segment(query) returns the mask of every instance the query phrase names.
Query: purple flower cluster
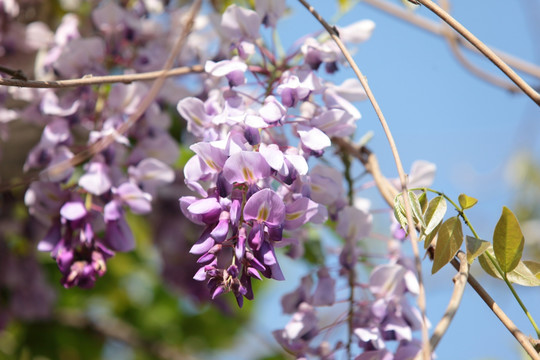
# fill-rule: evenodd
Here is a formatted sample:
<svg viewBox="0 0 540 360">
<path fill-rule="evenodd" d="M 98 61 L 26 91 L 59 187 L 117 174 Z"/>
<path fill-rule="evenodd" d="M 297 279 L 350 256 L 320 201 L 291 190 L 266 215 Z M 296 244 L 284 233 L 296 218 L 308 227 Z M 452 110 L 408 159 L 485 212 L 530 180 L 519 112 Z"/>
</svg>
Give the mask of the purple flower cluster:
<svg viewBox="0 0 540 360">
<path fill-rule="evenodd" d="M 201 236 L 191 249 L 202 266 L 196 274 L 195 279 L 207 282 L 214 297 L 226 292 L 234 292 L 240 307 L 244 298 L 253 299 L 251 279 L 265 277 L 280 280 L 284 279 L 275 252 L 275 247 L 287 245 L 299 248 L 298 230 L 307 222 L 320 223 L 326 220 L 329 213 L 334 219 L 345 206 L 344 191 L 328 191 L 342 188 L 343 179 L 339 172 L 330 167 L 318 166 L 309 174 L 308 160 L 314 156 L 319 158 L 331 144 L 331 136 L 348 136 L 354 133 L 360 114 L 350 101 L 362 100 L 364 95 L 358 83 L 351 82 L 338 86 L 323 81 L 307 60 L 302 65 L 292 60 L 297 55 L 305 55 L 302 46 L 286 56 L 289 62 L 278 61 L 274 54 L 260 47 L 260 25 L 274 26 L 285 7 L 284 1 L 258 1 L 255 11 L 233 5 L 226 9 L 221 20 L 221 32 L 227 36 L 225 60 L 205 62 L 207 89 L 202 96 L 184 98 L 177 105 L 178 112 L 187 122 L 187 129 L 199 142 L 189 147 L 195 154 L 184 167 L 185 183 L 200 197 L 184 196 L 179 200 L 183 214 L 195 223 L 205 226 Z M 321 49 L 311 49 L 311 56 L 320 53 Z M 322 102 L 315 101 L 320 95 Z"/>
<path fill-rule="evenodd" d="M 15 114 L 22 120 L 43 126 L 41 138 L 28 155 L 24 167 L 26 171 L 34 169 L 43 170 L 40 181 L 32 183 L 26 194 L 25 201 L 31 213 L 49 227 L 47 235 L 39 244 L 38 250 L 50 252 L 63 275 L 62 282 L 64 286 L 91 287 L 106 270 L 106 261 L 118 251 L 131 251 L 135 246 L 133 234 L 126 220 L 126 211 L 144 215 L 151 211 L 151 201 L 161 186 L 172 182 L 175 177 L 172 167 L 179 155 L 179 143 L 169 134 L 170 120 L 167 110 L 186 92 L 177 83 L 167 82 L 163 91 L 128 133 L 121 135 L 118 130 L 136 110 L 144 96 L 148 93 L 148 87 L 141 83 L 107 85 L 100 87 L 81 87 L 72 91 L 32 90 L 10 94 L 13 99 L 27 101 L 26 107 Z M 85 36 L 78 30 L 81 26 L 78 16 L 69 13 L 64 16 L 54 35 L 40 44 L 43 55 L 35 67 L 42 77 L 80 77 L 84 75 L 102 75 L 110 73 L 156 70 L 162 68 L 170 44 L 178 35 L 179 27 L 165 28 L 162 16 L 170 19 L 171 23 L 182 23 L 186 9 L 148 8 L 143 1 L 137 1 L 123 7 L 112 1 L 106 1 L 93 10 L 90 26 L 96 35 Z M 115 142 L 78 167 L 67 164 L 83 146 L 90 146 L 106 136 L 114 136 Z M 181 61 L 192 62 L 200 55 L 200 47 L 207 43 L 211 35 L 200 32 L 198 41 L 187 44 Z"/>
</svg>

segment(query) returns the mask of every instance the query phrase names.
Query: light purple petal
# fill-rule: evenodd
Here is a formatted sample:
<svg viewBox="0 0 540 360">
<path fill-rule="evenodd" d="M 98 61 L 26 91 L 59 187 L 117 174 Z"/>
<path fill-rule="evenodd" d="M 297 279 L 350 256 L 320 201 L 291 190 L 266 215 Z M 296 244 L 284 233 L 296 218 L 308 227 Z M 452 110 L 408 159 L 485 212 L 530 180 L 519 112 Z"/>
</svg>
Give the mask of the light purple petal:
<svg viewBox="0 0 540 360">
<path fill-rule="evenodd" d="M 266 178 L 271 175 L 271 168 L 261 155 L 257 152 L 241 151 L 243 152 L 236 153 L 230 156 L 225 163 L 223 170 L 223 174 L 228 182 L 232 184 L 235 183 L 242 183 L 255 184 L 258 180 Z"/>
<path fill-rule="evenodd" d="M 327 147 L 331 146 L 331 140 L 324 132 L 317 128 L 312 128 L 305 126 L 299 126 L 297 131 L 300 138 L 303 144 L 310 149 L 315 151 L 319 151 L 324 149 Z"/>
<path fill-rule="evenodd" d="M 313 295 L 313 300 L 312 304 L 315 306 L 332 306 L 335 302 L 336 291 L 335 290 L 336 280 L 331 277 L 329 273 L 327 268 L 323 267 L 317 273 L 318 277 L 318 281 L 317 286 Z"/>
<path fill-rule="evenodd" d="M 267 145 L 262 143 L 259 148 L 259 153 L 263 156 L 266 161 L 274 170 L 279 170 L 283 168 L 284 162 L 284 157 L 283 153 L 276 144 L 271 144 Z"/>
<path fill-rule="evenodd" d="M 112 249 L 116 251 L 120 251 L 125 252 L 133 250 L 135 246 L 135 243 L 133 235 L 129 226 L 124 218 L 120 217 L 117 221 L 111 221 L 107 222 L 106 227 L 105 239 L 108 246 Z"/>
<path fill-rule="evenodd" d="M 113 191 L 124 203 L 128 205 L 133 213 L 138 214 L 143 214 L 147 213 L 151 211 L 151 204 L 152 196 L 147 193 L 142 191 L 139 187 L 134 184 L 129 182 L 125 182 L 115 189 Z"/>
<path fill-rule="evenodd" d="M 71 202 L 68 202 L 64 204 L 60 210 L 60 215 L 64 218 L 71 221 L 78 220 L 87 215 L 87 211 L 84 205 L 81 201 L 75 201 Z"/>
<path fill-rule="evenodd" d="M 244 217 L 245 221 L 254 220 L 259 223 L 264 223 L 268 226 L 279 226 L 285 221 L 285 206 L 280 196 L 270 189 L 262 189 L 250 197 L 244 207 Z"/>
<path fill-rule="evenodd" d="M 295 200 L 291 203 L 287 204 L 286 208 L 285 225 L 284 229 L 291 230 L 300 227 L 306 223 L 314 216 L 319 212 L 319 204 L 318 204 L 306 197 L 302 197 Z"/>
<path fill-rule="evenodd" d="M 338 222 L 335 230 L 345 239 L 357 241 L 363 239 L 371 233 L 373 218 L 372 214 L 351 206 L 347 206 L 338 213 Z"/>
<path fill-rule="evenodd" d="M 240 7 L 236 5 L 230 5 L 225 11 L 222 16 L 221 27 L 223 33 L 226 37 L 231 39 L 231 41 L 248 39 L 253 40 L 257 39 L 259 36 L 259 29 L 261 24 L 261 20 L 258 14 L 254 11 Z"/>
<path fill-rule="evenodd" d="M 108 191 L 111 187 L 111 181 L 108 175 L 108 168 L 105 164 L 98 162 L 92 162 L 88 167 L 86 172 L 79 180 L 78 184 L 83 188 L 90 193 L 98 196 L 103 194 Z"/>
</svg>

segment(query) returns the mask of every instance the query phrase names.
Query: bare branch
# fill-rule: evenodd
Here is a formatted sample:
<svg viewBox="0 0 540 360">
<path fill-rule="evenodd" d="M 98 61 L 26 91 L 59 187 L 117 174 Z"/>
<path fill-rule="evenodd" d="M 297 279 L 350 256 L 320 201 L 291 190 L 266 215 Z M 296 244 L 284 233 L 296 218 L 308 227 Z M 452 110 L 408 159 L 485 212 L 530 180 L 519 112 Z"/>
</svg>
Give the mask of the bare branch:
<svg viewBox="0 0 540 360">
<path fill-rule="evenodd" d="M 363 0 L 362 2 L 370 6 L 374 7 L 387 13 L 411 24 L 437 35 L 444 35 L 445 31 L 444 28 L 434 21 L 425 18 L 409 11 L 400 6 L 388 2 L 383 0 Z M 510 66 L 517 70 L 540 79 L 540 66 L 531 63 L 490 46 L 491 49 L 505 62 Z M 478 54 L 481 54 L 478 49 L 461 37 L 456 37 L 456 42 L 460 45 Z"/>
<path fill-rule="evenodd" d="M 33 88 L 63 88 L 112 83 L 129 83 L 136 81 L 154 80 L 160 77 L 169 77 L 183 75 L 191 73 L 199 73 L 204 71 L 203 65 L 195 65 L 190 67 L 180 67 L 165 71 L 165 70 L 141 73 L 120 75 L 102 76 L 94 76 L 88 75 L 78 79 L 73 79 L 54 81 L 43 81 L 0 78 L 0 85 Z"/>
<path fill-rule="evenodd" d="M 534 360 L 540 360 L 540 356 L 529 340 L 516 326 L 491 297 L 486 291 L 470 273 L 467 281 L 503 324 L 512 334 L 518 341 L 530 357 Z M 456 270 L 460 270 L 460 262 L 454 258 L 450 261 Z"/>
<path fill-rule="evenodd" d="M 450 324 L 454 317 L 461 302 L 462 298 L 469 274 L 469 266 L 467 262 L 465 253 L 459 251 L 457 255 L 460 261 L 459 271 L 454 278 L 454 289 L 446 310 L 445 313 L 435 328 L 435 329 L 430 340 L 432 350 L 433 352 L 448 329 Z"/>
<path fill-rule="evenodd" d="M 485 56 L 504 73 L 528 96 L 538 105 L 540 106 L 540 95 L 498 56 L 493 51 L 477 38 L 467 29 L 440 7 L 431 0 L 417 0 L 418 2 L 426 7 L 438 16 L 459 33 L 480 51 Z"/>
<path fill-rule="evenodd" d="M 453 32 L 451 28 L 443 23 L 443 27 L 442 35 L 447 41 L 453 54 L 461 65 L 474 75 L 494 85 L 502 88 L 513 93 L 517 93 L 521 92 L 520 88 L 510 82 L 501 79 L 497 76 L 492 75 L 489 73 L 474 65 L 462 54 L 458 41 L 459 37 Z M 450 13 L 450 2 L 446 0 L 441 0 L 440 3 L 441 8 Z"/>
<path fill-rule="evenodd" d="M 298 0 L 303 4 L 321 24 L 329 34 L 337 45 L 358 78 L 364 89 L 378 117 L 386 135 L 396 164 L 402 188 L 405 210 L 410 231 L 409 232 L 414 255 L 416 268 L 419 284 L 419 288 L 418 305 L 422 314 L 423 320 L 422 332 L 423 342 L 423 357 L 426 360 L 431 358 L 431 352 L 429 348 L 429 341 L 427 327 L 427 319 L 425 310 L 426 306 L 425 301 L 425 290 L 422 279 L 422 270 L 417 241 L 417 236 L 415 230 L 415 224 L 412 218 L 412 212 L 408 194 L 406 174 L 405 174 L 396 145 L 391 132 L 384 116 L 369 86 L 366 78 L 361 72 L 358 66 L 341 40 L 335 27 L 331 27 L 316 11 L 315 9 L 304 0 Z"/>
</svg>

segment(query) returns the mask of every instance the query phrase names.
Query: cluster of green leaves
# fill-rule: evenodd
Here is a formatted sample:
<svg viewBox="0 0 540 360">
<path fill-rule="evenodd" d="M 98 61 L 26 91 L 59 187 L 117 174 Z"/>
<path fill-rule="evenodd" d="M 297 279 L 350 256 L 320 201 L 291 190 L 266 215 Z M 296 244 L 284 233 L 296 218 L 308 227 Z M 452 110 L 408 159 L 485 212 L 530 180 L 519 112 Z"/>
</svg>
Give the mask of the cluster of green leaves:
<svg viewBox="0 0 540 360">
<path fill-rule="evenodd" d="M 433 258 L 432 273 L 436 273 L 454 258 L 465 240 L 467 259 L 470 265 L 476 258 L 486 273 L 494 277 L 525 286 L 540 286 L 540 262 L 522 260 L 523 251 L 525 240 L 518 221 L 513 212 L 505 206 L 494 230 L 492 243 L 479 238 L 464 212 L 471 208 L 478 202 L 475 198 L 462 194 L 458 198 L 459 206 L 444 194 L 428 189 L 424 189 L 419 195 L 414 191 L 409 191 L 408 195 L 414 221 L 419 232 L 419 240 L 424 242 L 424 248 L 433 247 Z M 406 213 L 402 193 L 396 196 L 394 203 L 394 215 L 403 228 L 407 229 Z M 448 208 L 447 201 L 457 210 L 457 215 L 444 220 Z M 473 236 L 463 234 L 462 220 L 471 231 Z M 430 200 L 427 195 L 428 190 L 438 195 Z"/>
</svg>

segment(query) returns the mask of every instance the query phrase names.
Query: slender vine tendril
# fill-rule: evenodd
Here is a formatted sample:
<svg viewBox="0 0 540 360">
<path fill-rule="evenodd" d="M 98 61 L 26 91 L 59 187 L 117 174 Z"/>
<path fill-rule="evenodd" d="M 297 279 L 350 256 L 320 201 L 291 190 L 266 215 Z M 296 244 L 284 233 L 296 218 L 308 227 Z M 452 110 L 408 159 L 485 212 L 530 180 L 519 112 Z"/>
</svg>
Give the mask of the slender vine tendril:
<svg viewBox="0 0 540 360">
<path fill-rule="evenodd" d="M 532 325 L 539 339 L 540 339 L 540 330 L 538 326 L 532 316 L 523 302 L 515 290 L 511 282 L 508 280 L 507 275 L 500 267 L 497 261 L 488 251 L 484 252 L 491 263 L 501 277 L 504 281 L 512 293 L 514 297 L 522 309 Z M 456 210 L 476 239 L 480 239 L 476 231 L 465 213 L 464 209 L 460 206 L 455 203 L 452 199 L 442 192 L 433 189 L 427 188 L 414 188 L 416 189 L 411 189 L 411 191 L 415 190 L 434 193 L 445 198 Z"/>
</svg>

